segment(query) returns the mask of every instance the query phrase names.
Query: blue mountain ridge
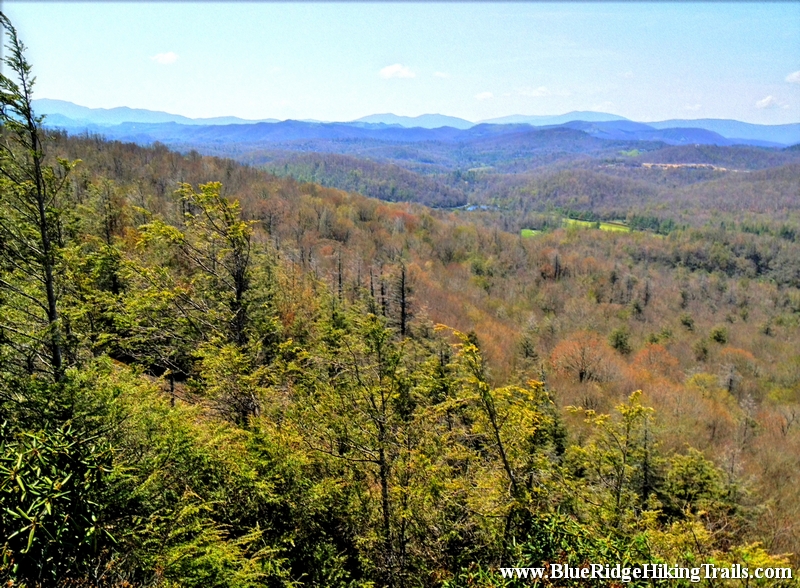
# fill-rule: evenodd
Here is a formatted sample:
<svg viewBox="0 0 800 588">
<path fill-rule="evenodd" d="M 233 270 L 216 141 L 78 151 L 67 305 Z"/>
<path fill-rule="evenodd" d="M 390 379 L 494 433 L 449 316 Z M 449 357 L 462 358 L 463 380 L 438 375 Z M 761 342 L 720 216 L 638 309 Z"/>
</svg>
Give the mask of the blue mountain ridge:
<svg viewBox="0 0 800 588">
<path fill-rule="evenodd" d="M 688 119 L 684 120 L 671 120 L 645 123 L 656 129 L 677 128 L 699 128 L 718 133 L 724 137 L 731 138 L 766 141 L 787 145 L 800 143 L 800 123 L 777 125 L 760 125 L 725 119 Z"/>
<path fill-rule="evenodd" d="M 173 122 L 188 125 L 214 125 L 243 124 L 261 122 L 278 122 L 278 119 L 248 120 L 233 116 L 194 119 L 180 115 L 144 109 L 135 109 L 127 107 L 117 107 L 109 109 L 84 107 L 67 101 L 50 99 L 35 99 L 32 103 L 37 114 L 43 114 L 47 116 L 51 125 L 76 126 L 96 125 L 109 126 L 130 122 L 145 123 L 168 123 Z"/>
<path fill-rule="evenodd" d="M 528 124 L 534 126 L 546 126 L 562 124 L 578 120 L 590 122 L 629 121 L 624 117 L 607 113 L 591 111 L 572 111 L 561 115 L 513 115 L 479 121 L 482 123 L 489 124 Z"/>
<path fill-rule="evenodd" d="M 71 133 L 92 132 L 114 139 L 148 143 L 159 141 L 169 144 L 210 142 L 218 144 L 236 142 L 270 144 L 304 140 L 352 140 L 367 139 L 400 142 L 439 141 L 470 141 L 479 137 L 500 136 L 521 132 L 525 129 L 564 127 L 581 131 L 596 138 L 625 141 L 659 141 L 670 145 L 707 144 L 724 146 L 739 144 L 767 147 L 783 147 L 800 143 L 800 123 L 784 125 L 760 125 L 720 119 L 680 120 L 640 123 L 613 114 L 594 112 L 575 112 L 554 116 L 531 116 L 515 115 L 477 123 L 442 115 L 422 115 L 418 117 L 405 117 L 388 114 L 367 116 L 352 122 L 282 121 L 271 119 L 255 121 L 232 117 L 193 119 L 163 112 L 123 107 L 108 109 L 94 109 L 59 100 L 40 99 L 33 102 L 37 113 L 46 115 L 45 124 L 50 127 L 64 129 Z"/>
<path fill-rule="evenodd" d="M 436 114 L 426 114 L 414 117 L 400 116 L 392 114 L 374 114 L 357 119 L 352 123 L 365 123 L 393 125 L 397 125 L 409 128 L 413 127 L 430 128 L 437 128 L 447 126 L 460 129 L 468 129 L 476 124 L 467 120 L 455 117 Z"/>
</svg>

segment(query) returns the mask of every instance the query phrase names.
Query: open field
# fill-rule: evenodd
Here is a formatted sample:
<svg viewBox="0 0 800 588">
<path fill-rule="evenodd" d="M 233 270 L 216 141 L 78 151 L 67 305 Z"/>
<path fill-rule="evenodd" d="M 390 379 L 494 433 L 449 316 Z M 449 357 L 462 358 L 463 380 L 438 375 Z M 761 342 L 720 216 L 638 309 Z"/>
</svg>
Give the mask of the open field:
<svg viewBox="0 0 800 588">
<path fill-rule="evenodd" d="M 588 228 L 598 228 L 604 231 L 631 232 L 630 227 L 618 222 L 597 222 L 572 219 L 565 218 L 563 221 L 565 226 L 576 226 Z"/>
<path fill-rule="evenodd" d="M 615 232 L 632 232 L 631 228 L 620 222 L 592 221 L 588 221 L 566 218 L 562 220 L 564 227 L 598 228 L 601 230 Z M 544 232 L 540 230 L 525 228 L 520 231 L 521 237 L 526 238 L 533 237 Z"/>
</svg>

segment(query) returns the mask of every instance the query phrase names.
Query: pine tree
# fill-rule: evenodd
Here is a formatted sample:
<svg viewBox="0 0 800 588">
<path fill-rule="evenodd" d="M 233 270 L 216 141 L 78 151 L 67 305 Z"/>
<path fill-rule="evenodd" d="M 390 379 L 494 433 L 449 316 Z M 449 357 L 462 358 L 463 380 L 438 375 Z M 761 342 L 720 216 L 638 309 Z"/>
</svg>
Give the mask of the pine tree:
<svg viewBox="0 0 800 588">
<path fill-rule="evenodd" d="M 32 105 L 32 94 L 35 81 L 30 64 L 25 57 L 25 47 L 7 17 L 0 12 L 0 22 L 7 32 L 9 55 L 3 60 L 15 76 L 14 80 L 0 73 L 0 209 L 0 291 L 3 310 L 0 325 L 0 337 L 12 351 L 6 359 L 24 373 L 47 373 L 56 383 L 63 378 L 66 366 L 65 333 L 60 307 L 64 286 L 59 279 L 62 249 L 64 244 L 63 199 L 65 183 L 73 164 L 61 159 L 53 166 L 45 153 L 45 136 L 42 126 L 43 117 L 35 115 Z"/>
</svg>

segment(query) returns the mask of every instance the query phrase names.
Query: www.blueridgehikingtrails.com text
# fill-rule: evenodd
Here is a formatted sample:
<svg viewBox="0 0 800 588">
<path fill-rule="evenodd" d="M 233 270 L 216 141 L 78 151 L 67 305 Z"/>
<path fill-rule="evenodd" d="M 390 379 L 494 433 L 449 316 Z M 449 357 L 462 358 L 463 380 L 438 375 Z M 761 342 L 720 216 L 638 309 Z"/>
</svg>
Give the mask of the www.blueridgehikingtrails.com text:
<svg viewBox="0 0 800 588">
<path fill-rule="evenodd" d="M 580 567 L 563 564 L 551 564 L 547 567 L 535 568 L 512 567 L 510 568 L 498 568 L 503 578 L 565 580 L 608 579 L 626 583 L 636 580 L 672 580 L 683 579 L 695 583 L 708 579 L 732 579 L 736 580 L 759 579 L 793 579 L 792 569 L 787 567 L 748 568 L 737 564 L 725 568 L 710 564 L 702 564 L 697 567 L 688 567 L 670 566 L 666 564 L 646 564 L 637 566 L 623 567 L 620 563 L 615 566 L 592 564 Z"/>
</svg>

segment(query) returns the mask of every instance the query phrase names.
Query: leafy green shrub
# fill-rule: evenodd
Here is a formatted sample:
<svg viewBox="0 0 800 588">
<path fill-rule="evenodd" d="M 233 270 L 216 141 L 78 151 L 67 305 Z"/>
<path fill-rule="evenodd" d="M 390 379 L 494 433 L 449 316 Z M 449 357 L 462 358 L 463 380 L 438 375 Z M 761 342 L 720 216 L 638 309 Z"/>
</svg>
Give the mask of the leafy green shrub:
<svg viewBox="0 0 800 588">
<path fill-rule="evenodd" d="M 104 545 L 114 540 L 102 523 L 107 505 L 103 499 L 112 465 L 112 449 L 104 439 L 91 435 L 70 424 L 39 431 L 14 431 L 7 421 L 0 426 L 0 527 L 7 532 L 0 569 L 0 576 L 45 583 L 83 572 Z"/>
</svg>

